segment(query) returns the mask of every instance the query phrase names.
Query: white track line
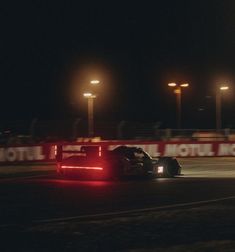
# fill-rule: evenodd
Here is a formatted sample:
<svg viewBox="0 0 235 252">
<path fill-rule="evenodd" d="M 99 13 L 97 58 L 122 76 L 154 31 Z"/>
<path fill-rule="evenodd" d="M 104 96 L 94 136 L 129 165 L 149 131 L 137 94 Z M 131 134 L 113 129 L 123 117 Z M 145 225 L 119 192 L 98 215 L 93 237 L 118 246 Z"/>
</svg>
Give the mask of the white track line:
<svg viewBox="0 0 235 252">
<path fill-rule="evenodd" d="M 233 199 L 235 199 L 235 196 L 229 196 L 231 197 L 218 198 L 216 199 L 199 201 L 184 203 L 175 204 L 162 206 L 157 207 L 145 208 L 130 210 L 123 211 L 109 212 L 105 213 L 97 214 L 84 215 L 76 216 L 61 218 L 56 218 L 41 220 L 34 221 L 32 222 L 36 224 L 43 223 L 58 222 L 65 221 L 76 220 L 87 218 L 102 217 L 111 216 L 115 216 L 125 214 L 132 214 L 144 212 L 155 211 L 159 210 L 170 209 L 180 207 L 193 206 L 218 202 Z"/>
</svg>

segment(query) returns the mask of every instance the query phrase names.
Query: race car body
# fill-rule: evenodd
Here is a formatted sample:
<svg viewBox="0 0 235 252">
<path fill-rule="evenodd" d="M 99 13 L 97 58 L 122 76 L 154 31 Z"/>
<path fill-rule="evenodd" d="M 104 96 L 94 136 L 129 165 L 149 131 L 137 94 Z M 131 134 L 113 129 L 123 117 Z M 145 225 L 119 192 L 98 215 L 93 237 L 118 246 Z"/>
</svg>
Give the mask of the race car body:
<svg viewBox="0 0 235 252">
<path fill-rule="evenodd" d="M 56 148 L 57 172 L 63 175 L 76 175 L 80 178 L 93 179 L 106 179 L 132 177 L 148 178 L 165 177 L 173 177 L 180 174 L 181 168 L 177 160 L 171 157 L 161 157 L 157 159 L 153 159 L 149 154 L 142 149 L 137 147 L 120 146 L 112 150 L 109 150 L 103 146 L 99 145 L 86 145 L 73 148 L 65 148 L 67 147 L 59 144 Z"/>
</svg>

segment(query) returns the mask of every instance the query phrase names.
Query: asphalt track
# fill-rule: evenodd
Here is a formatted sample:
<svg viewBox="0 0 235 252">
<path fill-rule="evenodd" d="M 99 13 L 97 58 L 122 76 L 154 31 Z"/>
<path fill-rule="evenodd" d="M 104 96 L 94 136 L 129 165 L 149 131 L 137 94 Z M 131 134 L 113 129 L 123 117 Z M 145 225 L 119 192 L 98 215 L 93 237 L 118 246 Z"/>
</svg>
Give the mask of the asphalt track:
<svg viewBox="0 0 235 252">
<path fill-rule="evenodd" d="M 235 197 L 235 158 L 194 158 L 181 160 L 183 176 L 171 179 L 161 178 L 149 181 L 143 180 L 119 181 L 80 181 L 76 179 L 64 179 L 58 178 L 56 174 L 50 173 L 50 175 L 45 174 L 25 176 L 18 178 L 7 178 L 0 180 L 0 199 L 1 205 L 0 218 L 2 226 L 14 223 L 49 221 L 74 218 L 81 218 L 84 216 L 95 215 L 116 214 L 125 212 L 140 211 L 146 210 L 154 208 L 175 207 L 182 205 L 199 204 L 221 199 Z"/>
<path fill-rule="evenodd" d="M 167 210 L 181 210 L 188 209 L 216 204 L 234 205 L 235 199 L 235 158 L 193 158 L 181 160 L 183 176 L 171 179 L 160 178 L 149 181 L 142 180 L 120 181 L 81 181 L 74 179 L 60 179 L 53 173 L 44 173 L 39 175 L 16 178 L 5 178 L 0 180 L 0 231 L 8 230 L 19 227 L 25 226 L 32 227 L 39 224 L 58 223 L 67 223 L 75 221 L 79 221 L 107 219 L 116 216 L 124 217 L 133 214 L 141 214 Z"/>
</svg>

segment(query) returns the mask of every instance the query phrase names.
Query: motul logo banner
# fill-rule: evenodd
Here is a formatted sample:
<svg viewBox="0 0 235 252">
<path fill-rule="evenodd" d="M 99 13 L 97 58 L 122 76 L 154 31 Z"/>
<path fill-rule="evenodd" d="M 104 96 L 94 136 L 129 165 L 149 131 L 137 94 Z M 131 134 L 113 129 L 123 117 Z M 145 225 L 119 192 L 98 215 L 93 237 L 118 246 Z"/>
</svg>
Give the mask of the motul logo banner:
<svg viewBox="0 0 235 252">
<path fill-rule="evenodd" d="M 171 142 L 155 142 L 157 143 L 133 144 L 126 144 L 129 146 L 136 146 L 142 148 L 152 156 L 154 157 L 163 156 L 186 157 L 210 157 L 231 156 L 235 156 L 235 143 L 217 142 L 204 143 L 192 142 L 179 142 L 175 143 Z M 110 145 L 109 149 L 113 149 L 115 147 L 112 145 Z M 116 148 L 119 145 L 115 145 Z"/>
<path fill-rule="evenodd" d="M 197 142 L 162 142 L 130 141 L 108 141 L 106 142 L 84 143 L 79 142 L 69 143 L 64 144 L 64 148 L 70 150 L 80 150 L 81 146 L 88 145 L 98 145 L 102 146 L 102 150 L 112 150 L 117 147 L 121 145 L 140 147 L 147 152 L 153 157 L 165 156 L 184 157 L 228 157 L 235 156 L 235 142 L 205 142 L 201 143 Z M 0 147 L 0 164 L 20 163 L 35 162 L 55 162 L 55 147 L 56 143 L 52 144 L 43 144 L 32 146 L 16 146 Z"/>
<path fill-rule="evenodd" d="M 47 162 L 54 161 L 55 157 L 54 153 L 55 145 L 50 145 L 46 144 L 44 145 L 30 146 L 4 147 L 0 147 L 0 164 L 3 163 L 10 163 L 39 162 Z"/>
<path fill-rule="evenodd" d="M 31 147 L 14 147 L 4 148 L 0 148 L 0 162 L 6 162 L 25 161 L 34 161 L 39 160 L 37 161 L 43 160 L 45 159 L 45 155 L 43 153 L 43 146 L 33 146 Z"/>
<path fill-rule="evenodd" d="M 214 156 L 215 154 L 215 152 L 213 150 L 213 144 L 166 144 L 164 148 L 164 156 L 171 156 L 188 157 L 192 157 L 199 156 L 197 157 L 210 156 Z"/>
</svg>

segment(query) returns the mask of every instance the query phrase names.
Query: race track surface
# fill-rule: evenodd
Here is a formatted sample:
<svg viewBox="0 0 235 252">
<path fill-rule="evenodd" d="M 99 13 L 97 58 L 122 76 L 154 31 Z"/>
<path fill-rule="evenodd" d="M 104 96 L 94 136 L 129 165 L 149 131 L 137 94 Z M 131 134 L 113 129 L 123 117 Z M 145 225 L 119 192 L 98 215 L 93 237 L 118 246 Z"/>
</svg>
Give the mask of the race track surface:
<svg viewBox="0 0 235 252">
<path fill-rule="evenodd" d="M 3 241 L 0 245 L 0 251 L 135 251 L 153 251 L 157 249 L 161 251 L 193 251 L 193 247 L 201 251 L 207 248 L 221 251 L 235 248 L 233 234 L 235 230 L 235 158 L 193 158 L 189 159 L 181 159 L 183 176 L 171 179 L 162 178 L 149 181 L 142 180 L 120 181 L 81 181 L 74 179 L 60 179 L 52 172 L 39 174 L 16 178 L 4 178 L 0 180 L 0 234 Z M 11 242 L 12 238 L 15 242 Z"/>
</svg>

